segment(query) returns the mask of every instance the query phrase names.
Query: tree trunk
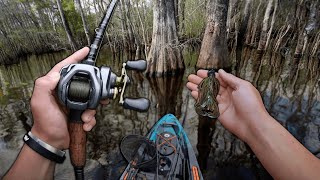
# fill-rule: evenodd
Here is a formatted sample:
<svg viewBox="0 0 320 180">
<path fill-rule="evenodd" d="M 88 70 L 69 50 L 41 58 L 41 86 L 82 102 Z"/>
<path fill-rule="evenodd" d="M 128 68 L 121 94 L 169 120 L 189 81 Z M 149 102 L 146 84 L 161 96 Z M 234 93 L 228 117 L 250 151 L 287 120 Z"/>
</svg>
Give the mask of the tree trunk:
<svg viewBox="0 0 320 180">
<path fill-rule="evenodd" d="M 88 27 L 85 16 L 83 10 L 82 6 L 80 2 L 80 0 L 74 0 L 75 5 L 76 9 L 80 12 L 80 15 L 82 20 L 83 26 L 87 41 L 88 45 L 92 44 L 91 43 L 90 37 L 88 29 Z"/>
<path fill-rule="evenodd" d="M 178 10 L 179 13 L 177 19 L 179 19 L 178 30 L 179 30 L 179 34 L 182 35 L 184 34 L 185 30 L 185 0 L 180 0 L 178 3 L 178 8 L 179 12 Z"/>
<path fill-rule="evenodd" d="M 40 27 L 39 22 L 38 22 L 36 17 L 33 11 L 32 10 L 31 4 L 28 0 L 24 3 L 22 4 L 26 6 L 25 9 L 25 11 L 29 11 L 25 14 L 29 14 L 28 15 L 36 28 L 39 29 L 40 29 Z"/>
<path fill-rule="evenodd" d="M 61 18 L 62 22 L 68 38 L 69 44 L 70 42 L 71 49 L 72 51 L 76 51 L 77 48 L 76 43 L 73 37 L 71 30 L 67 21 L 63 10 L 62 5 L 60 0 L 56 0 L 58 8 Z"/>
<path fill-rule="evenodd" d="M 135 37 L 132 25 L 133 20 L 132 19 L 130 15 L 129 9 L 131 6 L 129 1 L 120 0 L 120 7 L 122 12 L 121 12 L 123 36 L 123 43 L 128 55 L 127 59 L 134 59 L 134 56 L 136 48 L 136 44 Z"/>
<path fill-rule="evenodd" d="M 170 74 L 174 74 L 178 71 L 184 68 L 184 64 L 182 55 L 181 51 L 178 46 L 179 43 L 178 38 L 176 25 L 175 18 L 174 0 L 153 0 L 154 5 L 153 18 L 153 32 L 152 41 L 149 54 L 147 59 L 148 63 L 147 72 L 150 76 L 162 76 Z"/>
<path fill-rule="evenodd" d="M 147 43 L 148 45 L 147 38 L 147 34 L 145 26 L 145 22 L 144 24 L 145 21 L 143 22 L 140 12 L 138 8 L 139 6 L 137 2 L 136 3 L 136 9 L 135 7 L 138 16 L 141 27 L 142 33 L 143 42 L 144 46 L 144 55 L 147 56 Z M 140 44 L 141 46 L 141 42 L 140 40 Z"/>
<path fill-rule="evenodd" d="M 227 14 L 228 10 L 229 0 L 223 1 L 225 0 L 210 0 L 208 3 L 207 25 L 205 31 L 204 37 L 202 43 L 200 53 L 197 64 L 197 68 L 206 68 L 204 69 L 213 68 L 217 69 L 220 68 L 230 68 L 231 64 L 228 55 L 227 43 L 226 34 L 227 34 L 226 30 Z"/>
<path fill-rule="evenodd" d="M 262 24 L 263 22 L 262 28 L 260 40 L 258 46 L 258 50 L 260 50 L 262 51 L 266 49 L 268 40 L 268 36 L 269 28 L 272 32 L 272 28 L 270 28 L 271 24 L 269 24 L 270 18 L 271 18 L 271 14 L 276 13 L 273 11 L 274 7 L 274 0 L 270 0 L 268 3 L 267 8 L 266 7 L 264 18 Z"/>
<path fill-rule="evenodd" d="M 179 8 L 179 2 L 182 0 L 174 0 L 174 7 L 175 21 L 177 29 L 177 32 L 179 32 L 180 25 L 179 16 L 180 9 Z"/>
</svg>

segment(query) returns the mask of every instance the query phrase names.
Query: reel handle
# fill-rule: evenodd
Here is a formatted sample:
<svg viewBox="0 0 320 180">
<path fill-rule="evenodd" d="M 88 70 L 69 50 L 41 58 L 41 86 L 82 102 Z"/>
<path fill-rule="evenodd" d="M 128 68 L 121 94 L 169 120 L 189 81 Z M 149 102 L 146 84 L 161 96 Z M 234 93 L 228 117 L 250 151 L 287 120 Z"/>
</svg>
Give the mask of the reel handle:
<svg viewBox="0 0 320 180">
<path fill-rule="evenodd" d="M 144 60 L 138 60 L 134 61 L 127 61 L 126 64 L 125 69 L 128 70 L 142 71 L 146 70 L 147 64 L 148 63 Z"/>
<path fill-rule="evenodd" d="M 82 116 L 83 111 L 79 110 L 70 109 L 69 120 L 68 127 L 70 138 L 69 152 L 71 161 L 72 166 L 73 164 L 75 175 L 77 180 L 84 180 L 84 172 L 83 170 L 85 166 L 86 162 L 86 133 L 83 129 L 83 123 L 81 119 L 81 114 Z"/>
<path fill-rule="evenodd" d="M 123 102 L 123 107 L 126 109 L 134 110 L 140 112 L 146 112 L 148 109 L 150 105 L 150 101 L 146 98 L 125 98 Z"/>
</svg>

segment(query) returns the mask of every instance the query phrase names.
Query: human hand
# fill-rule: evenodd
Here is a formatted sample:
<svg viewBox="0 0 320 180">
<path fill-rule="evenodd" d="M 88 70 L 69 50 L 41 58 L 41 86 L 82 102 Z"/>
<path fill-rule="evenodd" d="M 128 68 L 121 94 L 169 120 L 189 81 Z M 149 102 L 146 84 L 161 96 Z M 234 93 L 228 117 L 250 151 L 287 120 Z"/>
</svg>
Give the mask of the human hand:
<svg viewBox="0 0 320 180">
<path fill-rule="evenodd" d="M 224 127 L 236 135 L 243 140 L 246 141 L 248 137 L 252 135 L 256 125 L 258 125 L 260 120 L 268 115 L 260 95 L 257 89 L 249 82 L 241 79 L 231 74 L 227 73 L 221 69 L 216 73 L 216 77 L 220 83 L 220 89 L 217 98 L 219 109 L 220 115 L 218 119 Z M 192 74 L 188 76 L 188 80 L 187 87 L 192 91 L 191 94 L 196 100 L 198 96 L 198 90 L 197 85 L 201 82 L 203 78 L 207 77 L 207 70 L 199 70 L 196 75 Z"/>
<path fill-rule="evenodd" d="M 85 47 L 54 66 L 45 76 L 38 78 L 35 82 L 34 88 L 31 100 L 31 109 L 33 116 L 34 124 L 31 130 L 33 134 L 45 142 L 59 149 L 68 149 L 70 140 L 67 123 L 67 112 L 65 108 L 61 105 L 59 103 L 57 98 L 55 89 L 59 81 L 60 77 L 60 69 L 65 66 L 73 63 L 77 63 L 84 59 L 89 52 L 89 48 Z M 96 111 L 94 110 L 85 110 L 81 117 L 84 123 L 82 128 L 86 131 L 90 131 L 96 123 L 95 117 Z"/>
</svg>

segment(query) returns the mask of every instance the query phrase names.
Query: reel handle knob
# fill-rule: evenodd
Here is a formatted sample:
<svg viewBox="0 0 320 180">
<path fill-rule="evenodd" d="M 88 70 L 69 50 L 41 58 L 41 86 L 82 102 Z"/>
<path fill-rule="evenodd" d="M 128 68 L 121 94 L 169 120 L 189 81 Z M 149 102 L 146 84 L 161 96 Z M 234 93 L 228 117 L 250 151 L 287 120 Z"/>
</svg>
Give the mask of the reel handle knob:
<svg viewBox="0 0 320 180">
<path fill-rule="evenodd" d="M 123 107 L 126 109 L 134 110 L 137 111 L 142 112 L 146 112 L 148 109 L 150 105 L 150 101 L 146 98 L 135 98 L 137 99 L 131 98 L 125 98 L 123 103 Z"/>
<path fill-rule="evenodd" d="M 126 64 L 125 69 L 130 70 L 142 71 L 146 70 L 147 64 L 148 63 L 144 60 L 138 60 L 134 61 L 127 61 Z"/>
</svg>

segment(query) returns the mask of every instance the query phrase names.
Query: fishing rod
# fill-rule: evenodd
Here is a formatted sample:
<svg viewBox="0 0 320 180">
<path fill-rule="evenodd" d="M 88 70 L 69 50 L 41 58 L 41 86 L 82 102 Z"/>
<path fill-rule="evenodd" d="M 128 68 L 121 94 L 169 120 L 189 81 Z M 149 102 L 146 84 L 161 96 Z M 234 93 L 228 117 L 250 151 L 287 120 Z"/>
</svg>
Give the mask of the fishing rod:
<svg viewBox="0 0 320 180">
<path fill-rule="evenodd" d="M 112 72 L 110 67 L 105 66 L 97 67 L 95 65 L 107 27 L 117 4 L 117 0 L 112 0 L 98 28 L 95 29 L 95 37 L 91 44 L 89 53 L 85 59 L 79 64 L 71 64 L 62 68 L 60 72 L 61 77 L 57 87 L 57 93 L 60 100 L 66 107 L 70 109 L 68 127 L 70 138 L 69 152 L 72 165 L 73 165 L 76 179 L 80 180 L 84 179 L 84 169 L 86 161 L 86 133 L 83 129 L 83 123 L 81 119 L 82 112 L 87 109 L 96 109 L 96 108 L 101 100 L 110 99 L 114 99 L 118 96 L 120 96 L 119 104 L 125 108 L 141 112 L 147 111 L 150 104 L 149 100 L 145 98 L 124 98 L 124 93 L 126 88 L 130 83 L 130 79 L 127 74 L 127 70 L 145 71 L 147 65 L 145 60 L 128 61 L 122 65 L 121 75 L 119 76 Z"/>
</svg>

